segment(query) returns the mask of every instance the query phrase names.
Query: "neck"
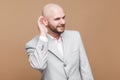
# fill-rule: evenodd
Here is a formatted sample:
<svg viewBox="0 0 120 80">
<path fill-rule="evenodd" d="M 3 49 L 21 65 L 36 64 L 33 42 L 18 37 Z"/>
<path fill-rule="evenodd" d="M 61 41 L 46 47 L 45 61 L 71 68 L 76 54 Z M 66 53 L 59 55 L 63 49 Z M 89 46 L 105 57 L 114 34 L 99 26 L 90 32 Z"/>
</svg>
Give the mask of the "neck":
<svg viewBox="0 0 120 80">
<path fill-rule="evenodd" d="M 47 33 L 58 40 L 59 39 L 61 34 L 52 32 L 52 33 L 49 32 Z"/>
</svg>

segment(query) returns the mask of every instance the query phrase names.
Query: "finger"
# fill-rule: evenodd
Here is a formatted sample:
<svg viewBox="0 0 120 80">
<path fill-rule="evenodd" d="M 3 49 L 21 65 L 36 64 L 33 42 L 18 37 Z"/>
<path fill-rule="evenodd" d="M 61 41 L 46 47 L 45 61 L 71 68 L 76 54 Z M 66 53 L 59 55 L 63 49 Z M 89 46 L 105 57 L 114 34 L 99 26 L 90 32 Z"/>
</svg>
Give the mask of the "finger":
<svg viewBox="0 0 120 80">
<path fill-rule="evenodd" d="M 45 17 L 41 16 L 38 18 L 38 23 L 44 24 L 43 23 L 43 18 Z"/>
<path fill-rule="evenodd" d="M 42 16 L 41 15 L 38 19 L 38 26 L 41 32 L 43 32 L 47 33 L 48 30 L 47 30 L 46 26 L 45 26 L 43 21 L 44 17 Z"/>
<path fill-rule="evenodd" d="M 44 17 L 40 16 L 38 19 L 37 24 L 38 22 L 38 26 L 40 29 L 44 29 L 41 27 L 43 26 L 42 22 L 42 18 Z"/>
</svg>

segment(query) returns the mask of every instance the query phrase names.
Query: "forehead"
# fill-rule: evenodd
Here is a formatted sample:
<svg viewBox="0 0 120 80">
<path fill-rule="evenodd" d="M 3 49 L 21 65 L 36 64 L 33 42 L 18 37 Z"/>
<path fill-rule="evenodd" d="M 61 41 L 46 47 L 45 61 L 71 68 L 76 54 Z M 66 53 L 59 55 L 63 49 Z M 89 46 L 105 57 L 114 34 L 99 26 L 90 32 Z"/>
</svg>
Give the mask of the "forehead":
<svg viewBox="0 0 120 80">
<path fill-rule="evenodd" d="M 49 17 L 56 18 L 65 16 L 65 14 L 63 10 L 64 9 L 54 9 L 50 11 Z"/>
</svg>

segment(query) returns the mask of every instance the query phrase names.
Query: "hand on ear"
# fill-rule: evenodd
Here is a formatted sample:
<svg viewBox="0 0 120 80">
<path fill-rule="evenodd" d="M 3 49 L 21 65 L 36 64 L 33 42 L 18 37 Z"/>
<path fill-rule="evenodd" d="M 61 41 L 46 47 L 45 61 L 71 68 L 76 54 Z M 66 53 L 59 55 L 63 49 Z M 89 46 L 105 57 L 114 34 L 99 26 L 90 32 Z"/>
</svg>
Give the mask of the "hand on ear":
<svg viewBox="0 0 120 80">
<path fill-rule="evenodd" d="M 46 35 L 48 31 L 46 27 L 47 25 L 47 20 L 42 16 L 41 15 L 38 19 L 37 24 L 38 22 L 38 28 L 41 33 L 42 36 L 46 36 Z"/>
<path fill-rule="evenodd" d="M 41 25 L 42 24 L 44 24 L 46 27 L 48 23 L 46 18 L 43 16 L 38 17 L 40 18 Z"/>
</svg>

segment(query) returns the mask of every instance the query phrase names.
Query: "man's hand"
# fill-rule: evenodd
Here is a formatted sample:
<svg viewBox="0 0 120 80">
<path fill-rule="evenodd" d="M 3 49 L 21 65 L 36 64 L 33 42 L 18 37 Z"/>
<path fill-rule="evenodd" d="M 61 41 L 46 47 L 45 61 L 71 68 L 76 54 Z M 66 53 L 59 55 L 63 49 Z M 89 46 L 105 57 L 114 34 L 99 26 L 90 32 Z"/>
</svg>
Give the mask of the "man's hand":
<svg viewBox="0 0 120 80">
<path fill-rule="evenodd" d="M 38 23 L 37 21 L 38 25 L 38 28 L 40 32 L 40 35 L 46 37 L 48 31 L 45 25 L 44 21 L 44 17 L 42 16 L 41 15 L 38 19 Z"/>
</svg>

